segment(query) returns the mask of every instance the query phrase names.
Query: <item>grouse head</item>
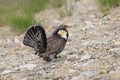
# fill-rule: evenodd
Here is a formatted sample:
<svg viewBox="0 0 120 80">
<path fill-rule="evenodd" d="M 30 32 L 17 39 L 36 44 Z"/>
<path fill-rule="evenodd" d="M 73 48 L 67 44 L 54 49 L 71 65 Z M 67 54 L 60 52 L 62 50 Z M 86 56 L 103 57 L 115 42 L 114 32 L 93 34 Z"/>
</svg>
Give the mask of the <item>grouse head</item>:
<svg viewBox="0 0 120 80">
<path fill-rule="evenodd" d="M 53 33 L 53 35 L 59 35 L 60 37 L 65 39 L 66 40 L 67 40 L 69 35 L 67 29 L 66 28 L 70 26 L 66 25 L 63 24 L 59 26 Z"/>
</svg>

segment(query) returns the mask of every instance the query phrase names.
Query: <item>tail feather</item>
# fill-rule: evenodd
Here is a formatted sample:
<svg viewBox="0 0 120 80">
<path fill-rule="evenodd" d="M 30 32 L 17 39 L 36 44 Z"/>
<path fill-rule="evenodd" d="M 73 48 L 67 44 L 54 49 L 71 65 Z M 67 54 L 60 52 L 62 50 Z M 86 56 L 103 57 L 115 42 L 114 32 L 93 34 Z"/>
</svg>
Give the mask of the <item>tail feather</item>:
<svg viewBox="0 0 120 80">
<path fill-rule="evenodd" d="M 34 29 L 34 26 L 30 26 L 30 29 L 29 27 L 25 34 L 23 42 L 24 45 L 34 48 L 34 40 L 35 42 L 33 35 L 35 34 L 31 35 L 31 33 Z"/>
<path fill-rule="evenodd" d="M 35 41 L 35 39 L 34 35 L 30 34 L 32 33 L 28 33 L 27 32 L 26 37 L 32 41 Z"/>
<path fill-rule="evenodd" d="M 29 26 L 31 27 L 29 28 L 28 29 L 26 32 L 23 42 L 24 45 L 34 48 L 36 52 L 42 53 L 46 51 L 47 45 L 46 35 L 44 29 L 41 27 L 43 26 L 37 25 L 33 26 Z"/>
<path fill-rule="evenodd" d="M 35 40 L 35 35 L 34 26 L 33 26 L 27 30 L 27 32 L 26 36 L 30 38 L 31 40 Z"/>
</svg>

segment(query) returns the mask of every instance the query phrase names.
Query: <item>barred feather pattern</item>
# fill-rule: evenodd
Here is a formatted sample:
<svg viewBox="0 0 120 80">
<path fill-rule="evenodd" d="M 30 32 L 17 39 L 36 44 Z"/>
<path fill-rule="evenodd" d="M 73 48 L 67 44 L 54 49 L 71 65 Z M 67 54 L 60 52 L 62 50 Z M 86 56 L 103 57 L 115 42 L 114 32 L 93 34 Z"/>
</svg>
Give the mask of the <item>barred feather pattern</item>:
<svg viewBox="0 0 120 80">
<path fill-rule="evenodd" d="M 34 25 L 36 26 L 30 26 L 26 32 L 25 35 L 23 42 L 24 45 L 34 48 L 36 52 L 34 53 L 37 54 L 37 53 L 41 54 L 45 52 L 47 48 L 47 41 L 45 31 L 42 26 L 38 25 Z"/>
</svg>

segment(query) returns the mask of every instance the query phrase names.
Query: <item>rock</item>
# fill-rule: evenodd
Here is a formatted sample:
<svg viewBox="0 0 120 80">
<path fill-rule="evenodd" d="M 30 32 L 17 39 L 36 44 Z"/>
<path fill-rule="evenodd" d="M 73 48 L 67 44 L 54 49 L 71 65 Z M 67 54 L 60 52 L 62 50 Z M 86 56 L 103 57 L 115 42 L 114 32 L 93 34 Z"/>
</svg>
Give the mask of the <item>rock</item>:
<svg viewBox="0 0 120 80">
<path fill-rule="evenodd" d="M 77 71 L 73 69 L 70 69 L 67 71 L 71 74 L 75 73 Z"/>
<path fill-rule="evenodd" d="M 5 56 L 7 54 L 5 53 L 0 52 L 0 56 Z"/>
<path fill-rule="evenodd" d="M 84 71 L 86 72 L 81 72 L 81 74 L 87 77 L 91 77 L 97 75 L 97 72 L 95 71 Z"/>
<path fill-rule="evenodd" d="M 114 48 L 110 49 L 110 51 L 119 51 L 120 49 L 120 48 Z"/>
<path fill-rule="evenodd" d="M 6 43 L 13 43 L 13 40 L 8 38 L 7 40 L 6 38 Z"/>
<path fill-rule="evenodd" d="M 98 17 L 94 14 L 90 14 L 89 17 L 94 19 L 94 18 Z"/>
<path fill-rule="evenodd" d="M 16 37 L 15 35 L 14 42 L 16 44 L 20 44 L 20 42 L 17 35 Z"/>
<path fill-rule="evenodd" d="M 22 65 L 15 69 L 18 70 L 32 70 L 33 69 L 38 65 L 34 64 L 24 64 L 26 65 Z"/>
<path fill-rule="evenodd" d="M 3 71 L 2 71 L 1 75 L 5 75 L 8 74 L 12 72 L 12 70 L 5 70 Z"/>
<path fill-rule="evenodd" d="M 84 62 L 79 66 L 83 67 L 88 65 L 93 62 L 95 61 L 92 59 L 86 62 Z"/>
<path fill-rule="evenodd" d="M 0 56 L 6 55 L 5 54 L 2 48 L 0 48 Z"/>
<path fill-rule="evenodd" d="M 79 77 L 72 77 L 72 79 L 70 80 L 79 80 L 81 78 Z"/>
<path fill-rule="evenodd" d="M 57 66 L 55 65 L 51 66 L 51 68 L 53 69 Z"/>
<path fill-rule="evenodd" d="M 84 21 L 84 23 L 88 24 L 86 25 L 91 25 L 93 23 L 90 21 L 86 21 L 88 20 Z"/>
<path fill-rule="evenodd" d="M 85 54 L 87 55 L 83 55 L 80 60 L 82 61 L 87 60 L 93 57 L 90 56 L 92 55 Z"/>
<path fill-rule="evenodd" d="M 0 53 L 3 52 L 2 48 L 0 48 Z"/>
<path fill-rule="evenodd" d="M 106 69 L 102 68 L 99 70 L 99 74 L 106 74 L 108 71 Z"/>
<path fill-rule="evenodd" d="M 120 78 L 120 71 L 116 71 L 114 72 L 110 72 L 110 76 L 114 79 L 112 80 L 119 80 Z"/>
<path fill-rule="evenodd" d="M 73 61 L 74 60 L 78 59 L 79 57 L 75 54 L 67 56 L 67 60 Z"/>
</svg>

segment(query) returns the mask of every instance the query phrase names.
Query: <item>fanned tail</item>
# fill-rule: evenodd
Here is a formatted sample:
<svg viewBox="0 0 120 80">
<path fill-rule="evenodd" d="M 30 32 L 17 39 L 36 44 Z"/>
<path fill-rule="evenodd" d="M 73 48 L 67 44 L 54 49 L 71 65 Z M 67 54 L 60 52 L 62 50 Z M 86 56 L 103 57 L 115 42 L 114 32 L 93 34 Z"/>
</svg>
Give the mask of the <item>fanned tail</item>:
<svg viewBox="0 0 120 80">
<path fill-rule="evenodd" d="M 42 53 L 44 53 L 46 51 L 47 45 L 46 35 L 44 30 L 42 26 L 40 25 L 36 25 L 34 26 L 30 26 L 26 32 L 24 37 L 23 44 L 30 47 L 34 48 L 36 52 L 34 53 L 37 54 L 37 52 Z"/>
</svg>

